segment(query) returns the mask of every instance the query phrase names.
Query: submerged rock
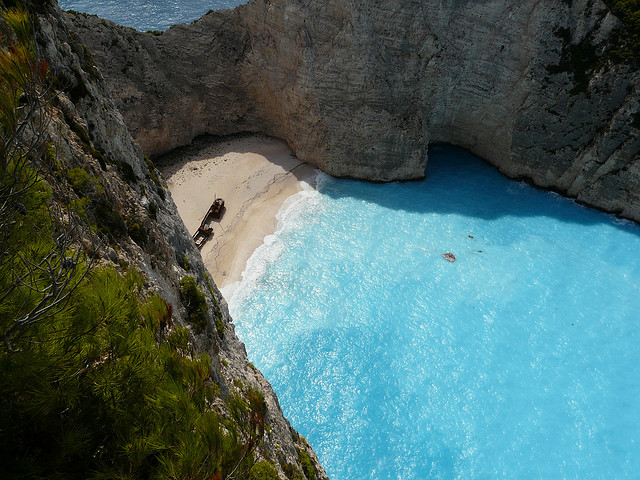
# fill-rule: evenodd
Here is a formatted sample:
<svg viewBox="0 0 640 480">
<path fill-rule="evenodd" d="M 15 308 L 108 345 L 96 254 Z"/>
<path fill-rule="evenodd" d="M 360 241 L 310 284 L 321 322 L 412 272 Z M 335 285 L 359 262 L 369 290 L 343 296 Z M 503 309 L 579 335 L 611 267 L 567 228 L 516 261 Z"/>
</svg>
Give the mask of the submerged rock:
<svg viewBox="0 0 640 480">
<path fill-rule="evenodd" d="M 441 256 L 450 262 L 454 262 L 456 259 L 455 255 L 451 253 L 448 252 L 441 255 Z"/>
</svg>

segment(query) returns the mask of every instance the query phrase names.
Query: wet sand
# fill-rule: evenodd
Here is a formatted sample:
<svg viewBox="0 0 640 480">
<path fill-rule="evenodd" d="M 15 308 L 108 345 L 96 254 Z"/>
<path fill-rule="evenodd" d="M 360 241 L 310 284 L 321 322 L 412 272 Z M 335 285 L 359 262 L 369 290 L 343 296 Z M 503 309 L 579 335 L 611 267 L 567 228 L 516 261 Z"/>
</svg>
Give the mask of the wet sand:
<svg viewBox="0 0 640 480">
<path fill-rule="evenodd" d="M 198 139 L 191 146 L 177 150 L 161 158 L 159 164 L 180 214 L 190 232 L 195 233 L 214 198 L 224 198 L 226 208 L 221 219 L 212 221 L 213 236 L 206 242 L 201 251 L 205 264 L 219 288 L 228 296 L 232 293 L 234 284 L 240 281 L 248 259 L 263 242 L 266 235 L 274 234 L 277 224 L 276 216 L 286 199 L 302 190 L 302 182 L 312 184 L 316 170 L 295 157 L 284 141 L 261 135 L 244 135 L 228 137 L 214 137 Z"/>
</svg>

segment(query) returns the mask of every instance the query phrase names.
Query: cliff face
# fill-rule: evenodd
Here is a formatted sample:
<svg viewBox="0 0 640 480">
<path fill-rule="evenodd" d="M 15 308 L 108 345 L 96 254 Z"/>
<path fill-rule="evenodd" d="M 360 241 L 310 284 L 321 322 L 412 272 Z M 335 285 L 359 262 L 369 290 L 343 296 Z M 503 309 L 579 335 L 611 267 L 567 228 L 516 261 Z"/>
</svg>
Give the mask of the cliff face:
<svg viewBox="0 0 640 480">
<path fill-rule="evenodd" d="M 37 40 L 42 57 L 47 60 L 50 72 L 60 88 L 51 104 L 51 119 L 49 131 L 60 170 L 79 166 L 100 183 L 102 202 L 109 205 L 103 212 L 113 229 L 100 246 L 101 263 L 119 266 L 133 266 L 145 277 L 145 290 L 155 292 L 172 305 L 172 320 L 174 324 L 188 326 L 186 309 L 180 298 L 180 280 L 188 275 L 194 277 L 199 288 L 206 296 L 207 327 L 202 332 L 190 326 L 192 354 L 206 352 L 211 359 L 211 380 L 220 388 L 220 396 L 211 407 L 226 418 L 231 415 L 225 402 L 231 395 L 244 395 L 247 389 L 258 389 L 264 396 L 266 406 L 265 433 L 257 452 L 258 459 L 268 460 L 276 469 L 280 478 L 306 478 L 310 475 L 319 479 L 327 478 L 309 444 L 293 430 L 283 415 L 275 394 L 260 372 L 248 361 L 244 345 L 238 340 L 224 299 L 210 278 L 199 254 L 158 171 L 146 160 L 140 147 L 132 137 L 94 64 L 91 56 L 57 7 L 43 2 L 37 20 Z"/>
<path fill-rule="evenodd" d="M 143 34 L 90 16 L 70 16 L 76 30 L 92 51 L 137 142 L 152 156 L 189 142 L 195 135 L 258 131 L 285 139 L 299 157 L 334 175 L 378 181 L 413 179 L 423 177 L 429 142 L 445 142 L 463 146 L 489 161 L 509 176 L 527 178 L 542 187 L 555 189 L 590 205 L 640 221 L 640 143 L 637 116 L 639 101 L 639 73 L 629 66 L 606 60 L 605 53 L 613 47 L 613 34 L 622 24 L 600 0 L 419 1 L 309 0 L 255 0 L 233 11 L 214 12 L 191 24 L 176 26 L 161 35 Z"/>
</svg>

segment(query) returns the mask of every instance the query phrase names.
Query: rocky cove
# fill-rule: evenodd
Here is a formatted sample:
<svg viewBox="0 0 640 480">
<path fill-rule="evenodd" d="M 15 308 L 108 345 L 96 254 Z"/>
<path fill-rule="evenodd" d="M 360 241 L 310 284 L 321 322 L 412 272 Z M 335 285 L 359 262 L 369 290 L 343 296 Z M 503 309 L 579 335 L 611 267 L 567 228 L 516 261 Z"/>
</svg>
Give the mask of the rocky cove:
<svg viewBox="0 0 640 480">
<path fill-rule="evenodd" d="M 622 23 L 603 2 L 594 0 L 502 2 L 365 2 L 253 1 L 232 11 L 212 12 L 190 25 L 178 25 L 159 35 L 137 32 L 91 16 L 69 14 L 68 19 L 90 49 L 134 138 L 150 156 L 190 142 L 195 136 L 206 133 L 219 135 L 256 130 L 285 140 L 299 158 L 335 176 L 380 181 L 416 179 L 424 175 L 429 143 L 442 142 L 459 145 L 482 157 L 510 177 L 527 179 L 537 186 L 556 190 L 585 204 L 632 219 L 640 220 L 638 182 L 638 71 L 631 62 L 611 61 L 607 53 L 616 48 Z"/>
<path fill-rule="evenodd" d="M 424 175 L 429 143 L 446 142 L 471 150 L 513 178 L 526 178 L 541 187 L 557 190 L 581 202 L 635 220 L 640 221 L 637 111 L 639 107 L 638 70 L 630 63 L 578 59 L 577 45 L 604 57 L 622 24 L 600 1 L 417 1 L 399 2 L 255 0 L 232 11 L 212 12 L 190 25 L 178 25 L 161 34 L 143 33 L 88 15 L 64 13 L 48 2 L 38 12 L 38 42 L 61 88 L 52 135 L 58 140 L 60 157 L 81 165 L 104 182 L 116 209 L 138 219 L 148 234 L 144 241 L 131 230 L 104 253 L 104 261 L 134 264 L 144 275 L 147 290 L 158 292 L 174 306 L 173 321 L 187 325 L 187 312 L 180 299 L 180 281 L 190 275 L 207 298 L 208 328 L 203 332 L 191 331 L 192 346 L 211 355 L 211 370 L 223 398 L 249 384 L 265 394 L 267 430 L 257 454 L 275 467 L 279 478 L 327 478 L 309 445 L 289 425 L 267 380 L 249 363 L 243 345 L 237 338 L 224 300 L 210 280 L 199 254 L 153 164 L 144 158 L 168 152 L 202 134 L 225 135 L 241 132 L 260 132 L 285 140 L 297 157 L 335 176 L 381 181 L 418 179 Z M 145 216 L 152 203 L 157 209 L 156 219 Z"/>
</svg>

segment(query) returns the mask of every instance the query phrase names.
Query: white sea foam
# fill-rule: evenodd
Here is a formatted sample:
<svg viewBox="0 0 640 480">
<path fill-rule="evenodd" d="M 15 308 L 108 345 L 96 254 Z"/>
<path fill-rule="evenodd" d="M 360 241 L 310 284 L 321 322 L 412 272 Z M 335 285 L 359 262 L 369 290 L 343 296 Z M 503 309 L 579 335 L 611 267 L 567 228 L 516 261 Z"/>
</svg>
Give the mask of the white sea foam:
<svg viewBox="0 0 640 480">
<path fill-rule="evenodd" d="M 281 256 L 285 247 L 281 237 L 287 233 L 302 227 L 306 224 L 313 221 L 314 216 L 322 210 L 322 195 L 319 190 L 332 178 L 318 170 L 313 181 L 315 188 L 309 183 L 301 182 L 302 190 L 285 201 L 276 216 L 277 224 L 274 234 L 266 236 L 262 245 L 258 247 L 250 257 L 242 274 L 242 281 L 230 285 L 224 290 L 225 298 L 229 298 L 229 306 L 232 316 L 236 317 L 237 309 L 259 284 L 269 266 L 274 264 Z"/>
</svg>

